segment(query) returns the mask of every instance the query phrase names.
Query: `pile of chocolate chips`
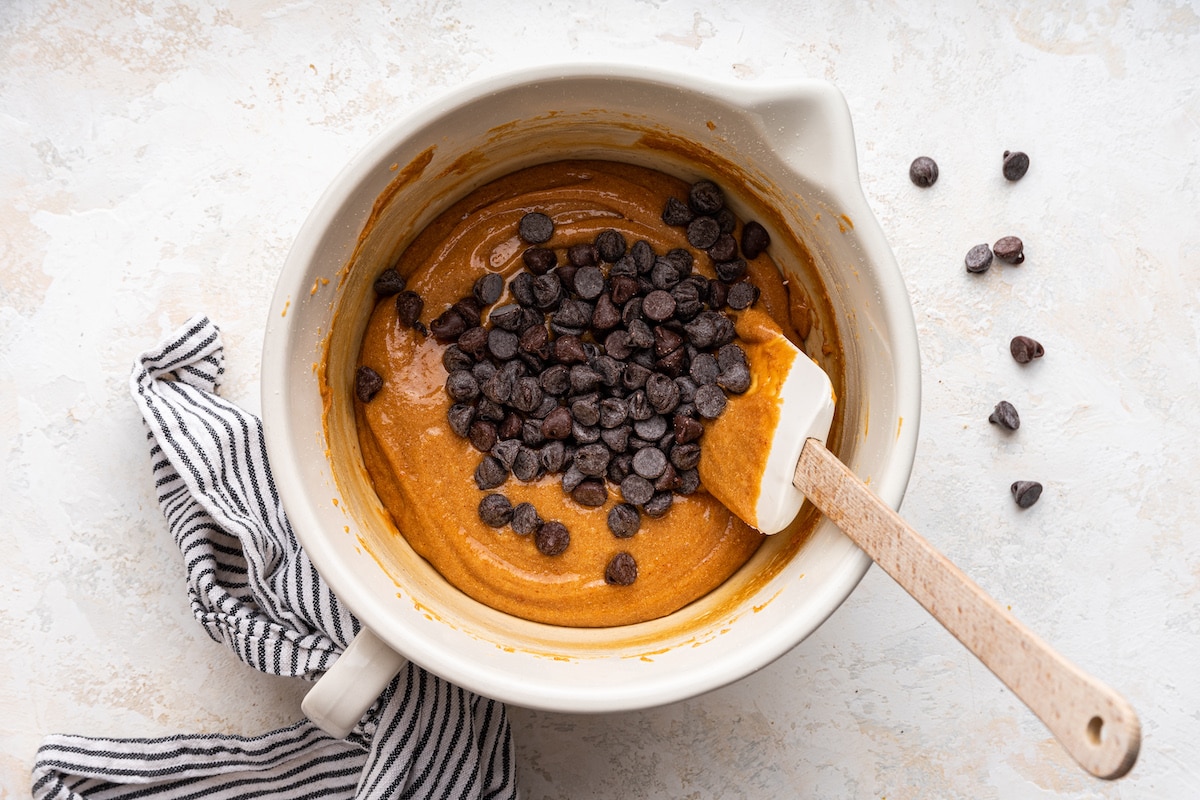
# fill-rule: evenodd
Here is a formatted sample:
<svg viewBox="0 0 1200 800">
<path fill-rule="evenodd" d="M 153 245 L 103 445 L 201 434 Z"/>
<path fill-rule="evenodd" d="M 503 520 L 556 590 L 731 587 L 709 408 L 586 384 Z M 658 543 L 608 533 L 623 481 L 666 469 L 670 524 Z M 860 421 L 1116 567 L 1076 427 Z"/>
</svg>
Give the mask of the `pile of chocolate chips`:
<svg viewBox="0 0 1200 800">
<path fill-rule="evenodd" d="M 760 290 L 747 279 L 747 258 L 754 258 L 771 243 L 766 230 L 755 221 L 743 225 L 740 248 L 733 235 L 736 223 L 717 184 L 704 179 L 691 186 L 687 200 L 669 198 L 661 215 L 665 224 L 685 227 L 689 245 L 708 254 L 717 277 L 711 280 L 695 272 L 695 255 L 685 247 L 658 254 L 645 239 L 630 244 L 619 230 L 604 229 L 590 242 L 554 247 L 554 220 L 539 211 L 526 214 L 519 223 L 524 268 L 507 283 L 512 302 L 496 305 L 504 293 L 504 279 L 495 272 L 478 278 L 470 295 L 459 299 L 428 324 L 427 333 L 444 345 L 449 427 L 484 455 L 473 474 L 477 487 L 486 493 L 478 510 L 484 523 L 532 535 L 541 553 L 556 556 L 569 546 L 569 531 L 558 521 L 545 522 L 528 502 L 512 507 L 502 494 L 491 492 L 512 477 L 525 483 L 560 474 L 562 489 L 583 506 L 598 507 L 609 501 L 609 486 L 616 487 L 623 501 L 609 510 L 608 525 L 615 538 L 629 538 L 639 530 L 642 513 L 655 518 L 668 512 L 675 496 L 696 492 L 703 422 L 721 415 L 729 393 L 744 393 L 751 384 L 746 352 L 737 344 L 733 318 L 728 313 L 753 306 Z M 400 323 L 424 333 L 421 301 L 391 269 L 375 285 L 380 294 L 395 294 Z M 628 553 L 619 553 L 605 572 L 609 584 L 627 585 L 636 579 L 637 567 Z"/>
</svg>

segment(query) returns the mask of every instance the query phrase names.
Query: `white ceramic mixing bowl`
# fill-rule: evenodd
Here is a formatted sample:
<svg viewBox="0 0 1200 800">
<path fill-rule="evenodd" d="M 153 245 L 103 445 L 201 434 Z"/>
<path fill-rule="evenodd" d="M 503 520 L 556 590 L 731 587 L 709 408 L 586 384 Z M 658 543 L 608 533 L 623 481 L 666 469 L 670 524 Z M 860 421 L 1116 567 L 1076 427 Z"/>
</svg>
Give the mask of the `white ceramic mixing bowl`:
<svg viewBox="0 0 1200 800">
<path fill-rule="evenodd" d="M 327 696 L 305 706 L 316 716 L 341 706 L 351 723 L 400 663 L 396 653 L 465 688 L 516 705 L 565 712 L 611 712 L 653 706 L 694 696 L 751 674 L 796 646 L 828 617 L 857 585 L 871 561 L 826 519 L 808 537 L 776 535 L 720 588 L 663 620 L 595 630 L 530 623 L 482 606 L 449 585 L 394 532 L 364 473 L 354 434 L 351 378 L 376 276 L 438 212 L 480 184 L 527 165 L 565 158 L 605 158 L 646 164 L 689 180 L 711 176 L 723 185 L 735 212 L 765 222 L 776 243 L 798 237 L 813 258 L 808 268 L 782 244 L 771 252 L 791 278 L 811 285 L 813 271 L 830 299 L 845 356 L 837 453 L 885 502 L 898 507 L 914 460 L 920 404 L 919 354 L 910 301 L 892 253 L 861 191 L 849 112 L 839 91 L 824 82 L 800 80 L 783 83 L 719 82 L 628 66 L 578 65 L 522 72 L 469 86 L 432 103 L 383 132 L 344 169 L 307 217 L 283 270 L 269 316 L 263 358 L 263 417 L 275 480 L 291 523 L 319 572 L 366 627 L 352 649 L 318 685 Z"/>
</svg>

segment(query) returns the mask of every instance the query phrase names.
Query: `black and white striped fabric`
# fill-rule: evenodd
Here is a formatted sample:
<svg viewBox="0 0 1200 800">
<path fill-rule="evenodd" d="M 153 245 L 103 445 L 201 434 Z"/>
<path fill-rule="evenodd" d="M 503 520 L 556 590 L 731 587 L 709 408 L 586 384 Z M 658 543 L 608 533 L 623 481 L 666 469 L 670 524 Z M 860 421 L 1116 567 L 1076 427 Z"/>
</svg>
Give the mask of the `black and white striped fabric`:
<svg viewBox="0 0 1200 800">
<path fill-rule="evenodd" d="M 191 610 L 210 637 L 227 645 L 244 663 L 269 674 L 315 678 L 335 661 L 360 624 L 326 587 L 294 536 L 275 489 L 266 456 L 260 420 L 215 395 L 225 362 L 218 329 L 207 317 L 196 317 L 156 348 L 138 357 L 131 380 L 132 394 L 145 420 L 159 503 L 184 559 Z M 503 704 L 473 695 L 411 665 L 401 672 L 345 741 L 332 738 L 308 721 L 259 736 L 181 735 L 151 739 L 103 739 L 72 735 L 49 735 L 38 751 L 31 784 L 36 800 L 123 798 L 211 798 L 222 800 L 269 798 L 516 798 L 517 792 L 510 727 Z"/>
</svg>

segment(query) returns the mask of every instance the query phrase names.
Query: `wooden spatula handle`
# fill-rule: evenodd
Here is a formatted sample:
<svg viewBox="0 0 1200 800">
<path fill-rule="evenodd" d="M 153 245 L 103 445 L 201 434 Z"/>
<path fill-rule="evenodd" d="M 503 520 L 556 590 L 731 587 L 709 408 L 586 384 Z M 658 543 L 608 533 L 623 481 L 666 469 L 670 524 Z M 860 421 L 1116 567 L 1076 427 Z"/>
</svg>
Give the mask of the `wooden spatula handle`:
<svg viewBox="0 0 1200 800">
<path fill-rule="evenodd" d="M 1140 724 L 1134 709 L 1119 694 L 1067 661 L 1017 620 L 906 523 L 816 439 L 809 439 L 802 452 L 793 484 L 1006 684 L 1042 721 L 1077 762 L 1092 775 L 1113 780 L 1126 774 L 1136 761 L 1140 746 Z"/>
</svg>

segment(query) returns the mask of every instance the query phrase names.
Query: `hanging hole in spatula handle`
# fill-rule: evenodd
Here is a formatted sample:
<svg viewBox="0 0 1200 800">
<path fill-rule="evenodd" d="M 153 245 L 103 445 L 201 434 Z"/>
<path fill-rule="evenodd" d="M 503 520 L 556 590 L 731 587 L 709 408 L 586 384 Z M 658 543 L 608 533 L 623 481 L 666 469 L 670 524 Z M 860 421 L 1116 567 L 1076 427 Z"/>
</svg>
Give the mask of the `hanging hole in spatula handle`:
<svg viewBox="0 0 1200 800">
<path fill-rule="evenodd" d="M 806 441 L 792 483 L 1013 691 L 1042 721 L 1077 762 L 1090 773 L 1105 780 L 1123 777 L 1135 763 L 1140 747 L 1140 721 L 1131 705 L 1112 689 L 1072 664 L 1018 621 L 921 536 L 816 439 Z"/>
</svg>

